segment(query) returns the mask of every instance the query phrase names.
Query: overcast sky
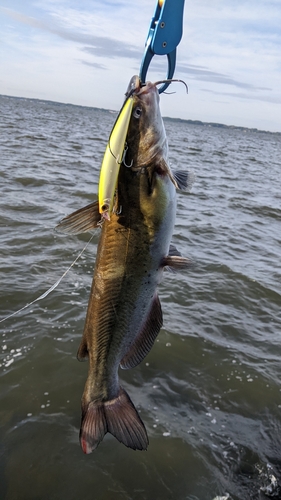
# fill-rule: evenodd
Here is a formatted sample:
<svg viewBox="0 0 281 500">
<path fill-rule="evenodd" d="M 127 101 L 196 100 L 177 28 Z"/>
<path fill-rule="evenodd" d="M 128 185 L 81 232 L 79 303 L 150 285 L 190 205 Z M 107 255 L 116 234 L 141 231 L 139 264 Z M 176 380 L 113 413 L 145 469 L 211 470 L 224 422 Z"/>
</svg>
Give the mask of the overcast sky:
<svg viewBox="0 0 281 500">
<path fill-rule="evenodd" d="M 132 75 L 138 74 L 148 29 L 156 4 L 156 0 L 133 1 L 129 0 L 0 0 L 0 94 L 44 99 L 118 110 L 123 102 L 123 96 Z M 178 48 L 176 72 L 174 76 L 185 80 L 189 88 L 188 96 L 183 85 L 174 84 L 168 88 L 176 94 L 161 96 L 162 115 L 173 117 L 257 128 L 262 130 L 281 131 L 281 0 L 185 0 L 185 6 L 183 38 Z M 166 58 L 158 56 L 148 74 L 148 80 L 155 81 L 166 77 Z"/>
</svg>

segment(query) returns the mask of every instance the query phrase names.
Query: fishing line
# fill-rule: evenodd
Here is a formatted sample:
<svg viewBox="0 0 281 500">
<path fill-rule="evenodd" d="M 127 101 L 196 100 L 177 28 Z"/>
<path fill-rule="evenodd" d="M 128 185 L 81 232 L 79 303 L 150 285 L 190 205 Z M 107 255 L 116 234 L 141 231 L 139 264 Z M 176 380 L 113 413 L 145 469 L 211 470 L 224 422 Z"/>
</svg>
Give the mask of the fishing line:
<svg viewBox="0 0 281 500">
<path fill-rule="evenodd" d="M 14 316 L 20 312 L 24 310 L 38 301 L 43 299 L 49 295 L 60 283 L 62 280 L 68 273 L 82 255 L 90 243 L 93 238 L 93 234 L 82 250 L 75 259 L 72 263 L 59 279 L 46 291 L 34 300 L 18 310 L 0 320 L 0 323 Z"/>
</svg>

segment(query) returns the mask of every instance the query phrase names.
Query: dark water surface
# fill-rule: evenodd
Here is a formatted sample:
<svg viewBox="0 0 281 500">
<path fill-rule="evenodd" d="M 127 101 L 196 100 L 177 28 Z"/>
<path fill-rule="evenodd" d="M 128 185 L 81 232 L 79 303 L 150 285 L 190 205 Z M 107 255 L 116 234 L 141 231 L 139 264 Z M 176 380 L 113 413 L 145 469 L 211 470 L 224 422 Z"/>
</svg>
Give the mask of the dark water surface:
<svg viewBox="0 0 281 500">
<path fill-rule="evenodd" d="M 159 292 L 164 314 L 164 326 L 150 354 L 136 369 L 120 372 L 122 383 L 139 409 L 148 431 L 150 444 L 147 452 L 135 452 L 126 448 L 108 434 L 93 455 L 85 456 L 79 446 L 80 400 L 87 373 L 87 364 L 77 362 L 76 355 L 83 328 L 95 259 L 98 232 L 83 255 L 54 292 L 18 315 L 1 323 L 0 344 L 0 498 L 4 500 L 186 500 L 213 500 L 217 495 L 233 500 L 266 499 L 260 488 L 273 485 L 266 493 L 279 499 L 278 486 L 281 482 L 281 257 L 281 135 L 189 125 L 183 122 L 166 121 L 171 163 L 175 168 L 194 170 L 197 178 L 191 194 L 179 193 L 177 219 L 173 241 L 182 253 L 197 262 L 193 269 L 175 275 L 167 273 Z M 95 200 L 100 164 L 115 115 L 107 111 L 38 101 L 0 97 L 0 246 L 1 314 L 2 318 L 33 300 L 55 283 L 86 244 L 90 235 L 71 237 L 56 234 L 53 228 L 63 216 Z"/>
</svg>

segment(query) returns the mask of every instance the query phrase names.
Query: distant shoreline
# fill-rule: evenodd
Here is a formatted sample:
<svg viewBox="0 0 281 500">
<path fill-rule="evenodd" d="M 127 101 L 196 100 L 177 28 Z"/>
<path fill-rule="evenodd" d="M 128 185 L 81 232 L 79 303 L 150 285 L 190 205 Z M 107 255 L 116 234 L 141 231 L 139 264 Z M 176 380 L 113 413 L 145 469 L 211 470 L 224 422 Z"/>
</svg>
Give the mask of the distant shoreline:
<svg viewBox="0 0 281 500">
<path fill-rule="evenodd" d="M 178 118 L 168 117 L 163 117 L 163 121 L 182 122 L 191 125 L 209 127 L 237 130 L 247 132 L 262 133 L 271 134 L 281 136 L 281 131 L 274 132 L 259 129 L 241 126 L 229 125 L 213 122 L 204 122 L 200 120 L 195 120 Z M 115 114 L 119 111 L 104 108 L 100 108 L 93 106 L 88 106 L 82 105 L 49 100 L 47 99 L 34 98 L 14 96 L 0 94 L 0 97 L 22 100 L 26 100 L 44 102 L 59 106 L 65 106 L 63 105 L 79 107 L 83 108 L 99 110 Z"/>
<path fill-rule="evenodd" d="M 165 121 L 169 121 L 182 122 L 192 125 L 199 126 L 210 127 L 235 130 L 247 132 L 262 133 L 277 135 L 281 136 L 281 132 L 275 132 L 263 130 L 255 128 L 246 127 L 242 126 L 228 125 L 223 124 L 214 122 L 205 122 L 198 120 L 183 119 L 179 118 L 163 117 L 164 122 Z"/>
</svg>

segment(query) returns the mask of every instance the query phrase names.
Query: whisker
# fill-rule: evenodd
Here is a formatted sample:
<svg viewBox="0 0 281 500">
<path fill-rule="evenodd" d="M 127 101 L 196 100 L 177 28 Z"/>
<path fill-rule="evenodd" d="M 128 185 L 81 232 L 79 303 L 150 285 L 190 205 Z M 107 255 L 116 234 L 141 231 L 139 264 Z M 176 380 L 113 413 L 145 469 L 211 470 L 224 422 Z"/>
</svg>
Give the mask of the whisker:
<svg viewBox="0 0 281 500">
<path fill-rule="evenodd" d="M 178 82 L 183 83 L 186 88 L 186 93 L 188 93 L 188 87 L 185 81 L 184 81 L 180 79 L 164 79 L 166 80 L 161 80 L 154 83 L 155 86 L 160 84 L 167 83 Z"/>
</svg>

